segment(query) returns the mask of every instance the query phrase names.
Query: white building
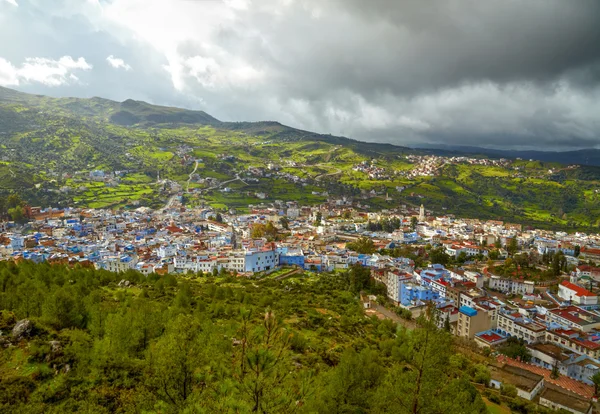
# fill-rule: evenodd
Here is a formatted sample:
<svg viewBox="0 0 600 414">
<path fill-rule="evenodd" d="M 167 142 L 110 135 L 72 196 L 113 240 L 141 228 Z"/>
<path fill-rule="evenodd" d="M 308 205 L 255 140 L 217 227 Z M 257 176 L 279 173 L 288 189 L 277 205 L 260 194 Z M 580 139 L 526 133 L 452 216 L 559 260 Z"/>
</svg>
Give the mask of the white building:
<svg viewBox="0 0 600 414">
<path fill-rule="evenodd" d="M 297 208 L 288 208 L 287 211 L 287 216 L 288 218 L 293 220 L 298 218 L 300 214 L 300 210 Z"/>
<path fill-rule="evenodd" d="M 128 270 L 136 268 L 137 261 L 137 257 L 135 256 L 121 255 L 123 256 L 114 256 L 108 257 L 96 263 L 95 268 L 107 270 L 113 272 L 124 272 Z"/>
<path fill-rule="evenodd" d="M 498 315 L 498 320 L 497 327 L 503 334 L 516 337 L 523 340 L 528 343 L 533 343 L 544 342 L 546 333 L 545 327 L 536 323 L 517 312 L 500 312 Z"/>
<path fill-rule="evenodd" d="M 489 283 L 489 288 L 493 289 L 498 290 L 505 293 L 524 294 L 530 294 L 534 293 L 535 285 L 533 281 L 521 281 L 509 279 L 504 279 L 498 276 L 491 276 Z"/>
<path fill-rule="evenodd" d="M 177 247 L 172 245 L 165 245 L 167 246 L 162 246 L 158 249 L 157 254 L 160 258 L 165 258 L 172 257 L 176 256 L 177 252 Z"/>
<path fill-rule="evenodd" d="M 598 305 L 598 296 L 595 294 L 573 283 L 566 281 L 562 281 L 558 288 L 558 296 L 566 301 L 569 301 L 575 304 L 582 305 Z"/>
</svg>

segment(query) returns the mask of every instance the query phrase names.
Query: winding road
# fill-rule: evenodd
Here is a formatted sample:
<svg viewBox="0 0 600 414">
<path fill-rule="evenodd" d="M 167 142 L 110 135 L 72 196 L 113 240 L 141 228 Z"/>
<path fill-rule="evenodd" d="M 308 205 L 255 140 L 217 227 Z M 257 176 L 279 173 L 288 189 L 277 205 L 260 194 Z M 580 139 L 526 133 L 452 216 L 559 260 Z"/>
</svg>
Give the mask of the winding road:
<svg viewBox="0 0 600 414">
<path fill-rule="evenodd" d="M 338 171 L 331 173 L 327 173 L 316 176 L 314 180 L 319 181 L 324 177 L 338 175 L 342 173 L 342 170 L 338 168 L 335 169 Z M 322 164 L 319 164 L 315 166 L 322 166 Z"/>
<path fill-rule="evenodd" d="M 242 182 L 245 185 L 249 185 L 239 177 L 239 174 L 236 174 L 236 177 L 233 179 L 219 183 L 220 184 L 201 190 L 204 191 L 208 191 L 219 188 L 224 185 L 238 180 Z"/>
<path fill-rule="evenodd" d="M 175 199 L 179 196 L 176 194 L 169 198 L 167 202 L 163 208 L 163 210 L 165 210 L 171 208 L 175 201 Z"/>
<path fill-rule="evenodd" d="M 186 192 L 190 191 L 189 190 L 189 186 L 192 178 L 192 176 L 197 170 L 199 164 L 197 160 L 195 162 L 195 166 L 193 171 L 189 174 L 189 177 L 187 181 Z"/>
</svg>

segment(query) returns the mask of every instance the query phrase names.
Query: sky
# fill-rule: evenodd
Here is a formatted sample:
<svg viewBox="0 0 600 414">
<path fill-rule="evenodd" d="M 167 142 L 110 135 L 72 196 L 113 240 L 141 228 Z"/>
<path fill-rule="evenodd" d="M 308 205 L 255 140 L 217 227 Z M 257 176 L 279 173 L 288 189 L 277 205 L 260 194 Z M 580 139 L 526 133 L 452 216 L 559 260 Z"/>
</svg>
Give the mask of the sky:
<svg viewBox="0 0 600 414">
<path fill-rule="evenodd" d="M 415 147 L 440 144 L 522 149 L 555 150 L 600 147 L 600 0 L 135 0 L 0 0 L 0 86 L 51 96 L 103 97 L 120 101 L 131 98 L 157 104 L 203 110 L 223 121 L 276 121 L 298 128 L 374 142 L 387 142 Z"/>
</svg>

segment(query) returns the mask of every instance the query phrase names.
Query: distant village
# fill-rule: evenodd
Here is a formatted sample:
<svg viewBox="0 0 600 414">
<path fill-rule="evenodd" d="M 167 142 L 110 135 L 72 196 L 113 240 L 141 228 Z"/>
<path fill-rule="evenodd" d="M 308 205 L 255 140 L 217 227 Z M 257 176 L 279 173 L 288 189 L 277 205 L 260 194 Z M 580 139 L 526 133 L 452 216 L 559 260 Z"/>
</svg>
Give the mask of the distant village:
<svg viewBox="0 0 600 414">
<path fill-rule="evenodd" d="M 132 210 L 115 211 L 73 208 L 57 209 L 26 208 L 30 221 L 25 226 L 6 221 L 0 222 L 0 259 L 90 267 L 118 272 L 139 271 L 143 274 L 191 274 L 216 275 L 224 270 L 240 277 L 265 277 L 274 272 L 302 270 L 318 276 L 320 272 L 342 271 L 358 266 L 369 268 L 373 279 L 385 285 L 389 303 L 415 317 L 434 308 L 439 326 L 450 330 L 454 335 L 475 341 L 482 348 L 496 349 L 514 338 L 521 339 L 532 356 L 528 365 L 516 360 L 511 362 L 515 369 L 540 373 L 535 369 L 558 370 L 569 391 L 588 399 L 593 389 L 590 378 L 600 371 L 600 307 L 597 294 L 600 275 L 600 235 L 526 229 L 519 225 L 497 221 L 483 221 L 428 214 L 425 208 L 402 207 L 373 213 L 363 211 L 349 199 L 333 199 L 319 206 L 302 206 L 294 202 L 280 202 L 252 206 L 248 214 L 227 213 L 209 208 L 185 208 L 178 196 L 165 207 L 157 211 L 142 207 Z M 538 280 L 525 273 L 503 276 L 494 270 L 511 262 L 517 263 L 522 254 L 529 258 L 560 254 L 563 266 L 553 280 Z M 419 266 L 410 257 L 396 257 L 388 252 L 406 247 L 423 251 L 435 249 L 451 259 L 446 265 L 428 259 Z M 553 380 L 542 376 L 533 384 L 518 386 L 520 396 L 531 400 L 544 389 L 540 382 Z M 365 312 L 381 317 L 377 297 L 362 296 Z M 349 247 L 361 240 L 371 240 L 374 252 L 360 254 Z M 276 229 L 274 235 L 257 234 L 256 229 L 270 224 Z M 398 225 L 380 230 L 373 224 L 387 221 Z"/>
</svg>

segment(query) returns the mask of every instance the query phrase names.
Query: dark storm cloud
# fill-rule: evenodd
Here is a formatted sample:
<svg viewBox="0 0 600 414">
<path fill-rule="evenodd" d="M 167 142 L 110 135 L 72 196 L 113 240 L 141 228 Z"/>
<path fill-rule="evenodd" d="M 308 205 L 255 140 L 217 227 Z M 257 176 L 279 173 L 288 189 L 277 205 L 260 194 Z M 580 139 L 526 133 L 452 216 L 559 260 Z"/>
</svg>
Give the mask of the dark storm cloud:
<svg viewBox="0 0 600 414">
<path fill-rule="evenodd" d="M 470 0 L 433 0 L 425 2 L 417 0 L 373 0 L 366 2 L 359 0 L 344 0 L 341 4 L 362 19 L 372 22 L 385 21 L 398 30 L 382 43 L 400 58 L 409 43 L 413 43 L 421 56 L 414 66 L 430 67 L 425 73 L 438 73 L 437 80 L 443 85 L 458 81 L 483 78 L 501 82 L 516 80 L 551 80 L 574 68 L 581 68 L 597 62 L 600 57 L 600 24 L 600 2 L 593 0 L 580 1 L 544 0 L 515 1 L 493 0 L 484 1 Z"/>
<path fill-rule="evenodd" d="M 16 36 L 26 27 L 29 34 L 2 49 L 0 55 L 16 64 L 27 56 L 83 56 L 95 68 L 79 75 L 85 85 L 75 84 L 53 89 L 57 94 L 100 95 L 117 99 L 134 98 L 203 109 L 224 120 L 277 120 L 297 127 L 350 136 L 358 139 L 414 145 L 424 142 L 498 146 L 526 146 L 545 149 L 600 145 L 600 2 L 596 0 L 428 0 L 253 0 L 227 0 L 228 8 L 218 1 L 162 0 L 113 0 L 101 3 L 86 0 L 86 8 L 73 0 L 20 0 L 18 18 L 0 25 L 0 37 Z M 105 63 L 109 54 L 124 60 L 133 70 L 119 72 Z M 103 13 L 112 7 L 114 24 Z M 41 87 L 34 83 L 21 87 L 39 91 Z M 8 21 L 3 18 L 0 0 L 0 24 Z"/>
<path fill-rule="evenodd" d="M 489 80 L 500 83 L 525 80 L 537 82 L 551 82 L 573 70 L 587 70 L 600 59 L 600 1 L 513 1 L 437 0 L 431 1 L 353 0 L 336 2 L 304 1 L 291 6 L 286 18 L 274 19 L 268 10 L 252 9 L 243 12 L 241 22 L 251 22 L 237 27 L 234 35 L 229 27 L 219 40 L 228 49 L 244 54 L 251 60 L 265 59 L 283 72 L 295 78 L 297 82 L 289 86 L 293 94 L 300 89 L 309 95 L 320 96 L 323 89 L 349 88 L 369 97 L 381 92 L 409 95 L 481 80 Z M 255 36 L 248 35 L 248 26 L 260 28 Z M 314 8 L 320 9 L 321 16 L 314 17 Z M 595 76 L 588 80 L 595 82 L 599 79 Z"/>
</svg>

